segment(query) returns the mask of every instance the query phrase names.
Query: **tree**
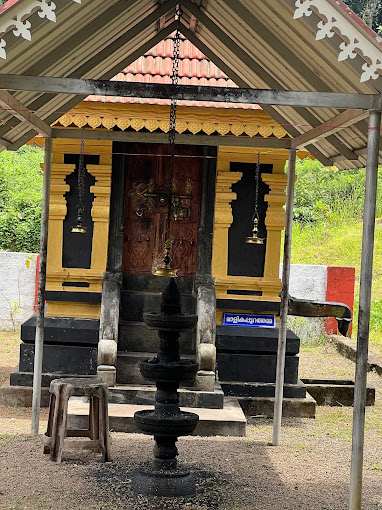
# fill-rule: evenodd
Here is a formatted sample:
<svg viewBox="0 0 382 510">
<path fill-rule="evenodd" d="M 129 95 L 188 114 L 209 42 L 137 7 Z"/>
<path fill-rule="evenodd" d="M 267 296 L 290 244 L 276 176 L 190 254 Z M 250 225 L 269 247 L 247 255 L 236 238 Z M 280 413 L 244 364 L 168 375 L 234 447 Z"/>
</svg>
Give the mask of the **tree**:
<svg viewBox="0 0 382 510">
<path fill-rule="evenodd" d="M 344 0 L 344 3 L 350 7 L 364 22 L 375 30 L 377 30 L 382 24 L 382 9 L 381 0 Z"/>
<path fill-rule="evenodd" d="M 38 251 L 39 245 L 41 214 L 42 186 L 42 173 L 40 165 L 43 159 L 43 149 L 24 146 L 15 152 L 3 150 L 0 154 L 0 250 L 34 252 Z"/>
</svg>

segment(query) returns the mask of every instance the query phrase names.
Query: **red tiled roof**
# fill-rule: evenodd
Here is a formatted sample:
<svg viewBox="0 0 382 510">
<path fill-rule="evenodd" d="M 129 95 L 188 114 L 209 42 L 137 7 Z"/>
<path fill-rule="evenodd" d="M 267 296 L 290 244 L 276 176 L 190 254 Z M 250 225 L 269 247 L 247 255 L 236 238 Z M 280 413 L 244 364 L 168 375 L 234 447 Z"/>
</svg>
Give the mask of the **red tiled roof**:
<svg viewBox="0 0 382 510">
<path fill-rule="evenodd" d="M 171 84 L 173 45 L 173 34 L 154 47 L 113 78 L 113 80 L 132 82 Z M 222 87 L 236 87 L 235 83 L 231 80 L 212 62 L 189 41 L 183 37 L 180 44 L 179 85 L 217 86 Z M 89 96 L 86 101 L 110 102 L 119 103 L 133 103 L 170 105 L 170 100 L 132 98 L 102 96 Z M 258 105 L 207 102 L 203 101 L 188 101 L 180 100 L 178 106 L 192 106 L 247 109 L 261 109 Z"/>
</svg>

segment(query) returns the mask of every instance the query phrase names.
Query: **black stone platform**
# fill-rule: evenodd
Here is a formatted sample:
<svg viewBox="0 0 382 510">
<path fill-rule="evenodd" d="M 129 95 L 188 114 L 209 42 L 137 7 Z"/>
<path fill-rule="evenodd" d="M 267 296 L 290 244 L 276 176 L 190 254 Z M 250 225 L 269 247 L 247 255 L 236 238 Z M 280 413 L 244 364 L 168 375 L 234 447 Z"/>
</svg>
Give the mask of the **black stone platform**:
<svg viewBox="0 0 382 510">
<path fill-rule="evenodd" d="M 95 319 L 67 318 L 59 317 L 46 317 L 44 321 L 44 344 L 55 344 L 91 346 L 98 346 L 99 337 L 99 320 Z M 35 339 L 36 317 L 35 313 L 25 322 L 21 326 L 21 340 L 26 343 L 34 343 Z"/>
<path fill-rule="evenodd" d="M 75 377 L 97 375 L 97 351 L 99 338 L 99 320 L 93 319 L 46 317 L 44 323 L 44 341 L 42 375 L 42 386 L 47 388 L 52 380 L 61 377 Z M 21 337 L 19 365 L 17 370 L 10 374 L 10 386 L 33 386 L 34 347 L 36 323 L 36 313 L 21 325 Z"/>
<path fill-rule="evenodd" d="M 226 326 L 218 325 L 216 340 L 218 377 L 225 395 L 245 397 L 274 397 L 277 359 L 278 328 L 255 328 L 235 326 Z M 288 330 L 287 334 L 286 351 L 284 396 L 288 398 L 305 398 L 306 390 L 303 384 L 298 379 L 299 353 L 300 340 L 292 331 Z"/>
<path fill-rule="evenodd" d="M 42 372 L 42 386 L 49 386 L 51 380 L 60 377 L 94 375 L 97 373 L 97 348 L 88 346 L 50 345 L 44 345 Z M 20 343 L 20 360 L 18 370 L 11 373 L 10 380 L 11 386 L 31 386 L 33 382 L 34 348 L 34 344 Z"/>
</svg>

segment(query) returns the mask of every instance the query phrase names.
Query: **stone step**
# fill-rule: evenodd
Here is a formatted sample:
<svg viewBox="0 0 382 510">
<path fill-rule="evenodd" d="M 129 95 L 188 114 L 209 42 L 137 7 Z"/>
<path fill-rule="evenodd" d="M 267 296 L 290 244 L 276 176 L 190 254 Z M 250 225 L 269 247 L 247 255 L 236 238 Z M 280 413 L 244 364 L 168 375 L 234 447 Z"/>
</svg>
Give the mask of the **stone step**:
<svg viewBox="0 0 382 510">
<path fill-rule="evenodd" d="M 284 398 L 282 404 L 282 417 L 315 418 L 317 404 L 313 397 L 308 393 L 306 393 L 306 398 Z M 247 417 L 254 417 L 258 416 L 267 417 L 273 417 L 274 411 L 274 398 L 270 397 L 238 397 L 238 400 L 244 412 Z"/>
<path fill-rule="evenodd" d="M 138 292 L 151 292 L 160 293 L 164 290 L 168 283 L 168 278 L 159 278 L 153 275 L 142 275 L 124 274 L 123 277 L 122 289 L 124 290 Z M 192 294 L 193 288 L 194 277 L 177 277 L 176 282 L 181 294 Z"/>
<path fill-rule="evenodd" d="M 144 322 L 120 320 L 119 328 L 118 351 L 146 352 L 154 352 L 157 350 L 158 336 L 158 331 L 150 328 Z M 180 354 L 195 354 L 195 331 L 188 331 L 180 334 L 179 342 Z"/>
<path fill-rule="evenodd" d="M 231 397 L 224 397 L 224 409 L 186 408 L 181 409 L 199 414 L 199 422 L 193 435 L 206 436 L 225 436 L 246 437 L 246 419 L 242 410 L 236 399 Z M 109 404 L 109 421 L 110 429 L 116 432 L 135 433 L 139 432 L 136 427 L 133 416 L 136 411 L 147 409 L 153 409 L 153 406 L 149 406 L 126 404 Z M 76 397 L 69 400 L 68 419 L 68 424 L 69 428 L 87 428 L 88 422 L 89 404 L 82 399 Z"/>
<path fill-rule="evenodd" d="M 344 380 L 316 379 L 303 379 L 307 391 L 316 401 L 318 406 L 353 406 L 354 402 L 354 381 Z M 367 387 L 365 405 L 368 406 L 375 406 L 375 388 Z"/>
<path fill-rule="evenodd" d="M 225 395 L 229 396 L 244 397 L 275 397 L 275 383 L 246 382 L 228 381 L 220 381 L 220 383 Z M 286 398 L 305 398 L 306 394 L 307 388 L 302 381 L 298 380 L 296 384 L 284 384 L 283 389 L 283 396 Z"/>
<path fill-rule="evenodd" d="M 109 403 L 144 405 L 154 405 L 156 388 L 148 385 L 118 385 L 109 389 Z M 183 388 L 179 389 L 179 405 L 183 407 L 199 408 L 222 409 L 224 396 L 223 392 L 219 384 L 217 384 L 214 392 L 199 391 Z"/>
<path fill-rule="evenodd" d="M 150 382 L 143 378 L 138 367 L 140 362 L 156 356 L 156 353 L 144 352 L 132 352 L 118 351 L 117 358 L 117 365 L 116 369 L 117 377 L 117 384 L 129 384 L 146 385 Z M 184 355 L 181 359 L 195 359 L 195 357 L 190 355 Z M 185 386 L 189 386 L 193 384 L 185 384 Z"/>
<path fill-rule="evenodd" d="M 127 321 L 143 321 L 143 312 L 160 312 L 161 293 L 153 292 L 136 292 L 123 290 L 121 293 L 120 318 Z M 182 294 L 181 301 L 182 309 L 182 313 L 195 313 L 196 307 L 196 301 L 195 297 L 189 294 Z"/>
</svg>

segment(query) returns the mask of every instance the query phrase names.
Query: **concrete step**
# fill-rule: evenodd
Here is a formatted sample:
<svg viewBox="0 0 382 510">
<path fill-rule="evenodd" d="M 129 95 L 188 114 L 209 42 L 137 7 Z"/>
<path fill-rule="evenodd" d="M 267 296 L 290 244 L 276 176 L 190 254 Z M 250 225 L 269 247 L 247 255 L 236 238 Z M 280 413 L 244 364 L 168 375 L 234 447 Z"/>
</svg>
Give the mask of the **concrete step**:
<svg viewBox="0 0 382 510">
<path fill-rule="evenodd" d="M 147 385 L 119 385 L 114 387 L 109 387 L 109 403 L 147 405 L 154 405 L 156 387 Z M 199 391 L 183 388 L 179 389 L 179 398 L 180 406 L 194 408 L 198 408 L 223 409 L 224 394 L 219 384 L 217 384 L 214 392 Z"/>
<path fill-rule="evenodd" d="M 150 328 L 143 322 L 135 321 L 129 321 L 121 320 L 119 324 L 119 329 L 118 350 L 121 351 L 144 352 L 156 352 L 158 340 L 158 331 Z M 180 354 L 191 354 L 195 353 L 195 331 L 188 331 L 180 334 L 179 342 Z"/>
<path fill-rule="evenodd" d="M 348 380 L 318 379 L 302 379 L 307 391 L 316 401 L 318 406 L 353 406 L 354 402 L 354 381 Z M 366 390 L 366 406 L 375 406 L 375 388 L 367 387 Z"/>
<path fill-rule="evenodd" d="M 275 397 L 275 383 L 244 382 L 228 381 L 220 381 L 220 383 L 225 395 L 229 396 L 244 397 Z M 302 381 L 298 380 L 297 384 L 284 384 L 283 389 L 283 396 L 286 398 L 305 398 L 307 389 L 305 385 Z"/>
<path fill-rule="evenodd" d="M 287 398 L 283 399 L 282 408 L 282 417 L 315 418 L 316 407 L 317 405 L 313 397 L 308 393 L 306 393 L 306 398 Z M 262 416 L 273 417 L 274 411 L 274 398 L 268 397 L 238 397 L 238 400 L 246 416 Z"/>
<path fill-rule="evenodd" d="M 128 321 L 143 321 L 143 312 L 160 312 L 161 293 L 151 292 L 136 292 L 123 290 L 121 293 L 121 300 L 120 313 L 121 319 Z M 181 299 L 182 309 L 182 313 L 195 313 L 196 307 L 196 301 L 195 297 L 189 294 L 184 294 Z"/>
<path fill-rule="evenodd" d="M 236 399 L 231 397 L 224 397 L 224 409 L 181 408 L 183 410 L 199 414 L 199 422 L 193 435 L 206 436 L 214 436 L 216 435 L 225 436 L 246 437 L 246 419 L 242 410 Z M 136 427 L 133 416 L 136 411 L 147 409 L 153 409 L 153 406 L 149 406 L 125 404 L 109 404 L 109 421 L 110 429 L 116 432 L 135 433 L 139 432 Z M 77 397 L 70 399 L 68 413 L 68 423 L 70 428 L 87 428 L 88 422 L 89 404 L 82 399 Z"/>
<path fill-rule="evenodd" d="M 146 385 L 150 382 L 143 378 L 138 367 L 140 362 L 156 356 L 156 353 L 144 352 L 132 352 L 118 351 L 117 358 L 117 365 L 116 369 L 117 377 L 117 384 L 129 384 Z M 184 355 L 181 359 L 195 359 L 195 357 L 190 355 Z M 192 384 L 186 384 L 186 386 L 190 386 Z"/>
</svg>

